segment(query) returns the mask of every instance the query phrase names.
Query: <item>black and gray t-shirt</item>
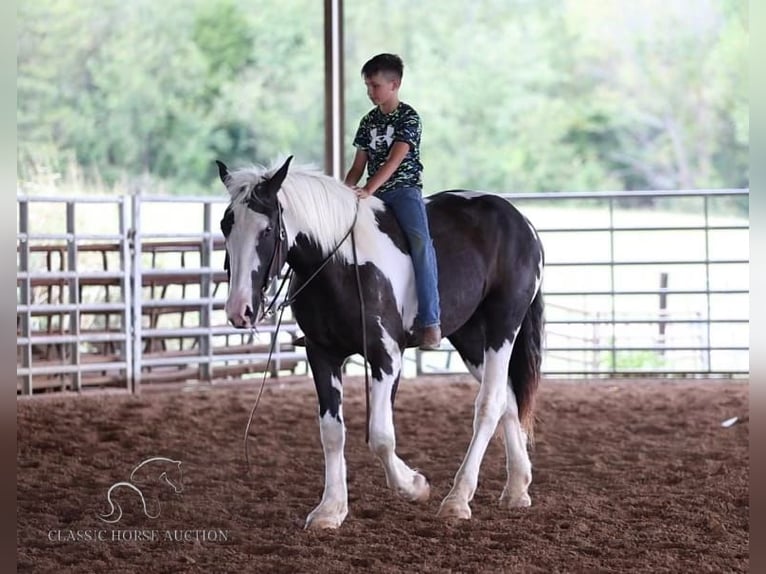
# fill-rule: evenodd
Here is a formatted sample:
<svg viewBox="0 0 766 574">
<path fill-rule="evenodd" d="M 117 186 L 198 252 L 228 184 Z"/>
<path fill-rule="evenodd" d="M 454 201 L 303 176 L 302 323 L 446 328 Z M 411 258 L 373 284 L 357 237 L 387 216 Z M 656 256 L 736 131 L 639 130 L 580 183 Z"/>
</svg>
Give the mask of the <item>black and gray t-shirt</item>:
<svg viewBox="0 0 766 574">
<path fill-rule="evenodd" d="M 394 142 L 400 141 L 409 144 L 410 150 L 392 176 L 376 192 L 384 192 L 399 186 L 409 186 L 422 188 L 422 180 L 421 176 L 423 167 L 420 161 L 420 143 L 422 128 L 419 116 L 413 108 L 406 103 L 400 102 L 396 109 L 389 114 L 383 114 L 377 106 L 362 118 L 353 143 L 355 147 L 365 150 L 368 156 L 367 170 L 368 177 L 372 177 L 388 159 L 390 149 Z"/>
</svg>

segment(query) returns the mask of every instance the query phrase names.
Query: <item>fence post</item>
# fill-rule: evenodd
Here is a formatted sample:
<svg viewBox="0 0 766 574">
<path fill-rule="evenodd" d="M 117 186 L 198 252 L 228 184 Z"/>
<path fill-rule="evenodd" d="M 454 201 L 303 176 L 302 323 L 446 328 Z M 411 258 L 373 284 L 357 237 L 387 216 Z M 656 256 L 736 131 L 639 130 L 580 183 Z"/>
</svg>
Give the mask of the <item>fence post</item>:
<svg viewBox="0 0 766 574">
<path fill-rule="evenodd" d="M 143 344 L 142 337 L 142 299 L 143 295 L 142 280 L 142 251 L 141 228 L 141 202 L 140 191 L 136 190 L 131 196 L 132 227 L 129 235 L 132 239 L 131 244 L 132 255 L 131 276 L 132 289 L 131 294 L 131 304 L 132 310 L 131 319 L 133 354 L 133 359 L 131 389 L 133 393 L 139 393 L 141 384 Z"/>
<path fill-rule="evenodd" d="M 609 196 L 609 224 L 610 246 L 609 252 L 610 256 L 610 290 L 611 312 L 611 367 L 610 374 L 614 375 L 617 371 L 617 358 L 616 354 L 617 338 L 616 324 L 615 283 L 615 233 L 614 210 L 614 196 Z"/>
<path fill-rule="evenodd" d="M 33 386 L 31 370 L 32 364 L 32 323 L 31 316 L 32 292 L 29 261 L 30 257 L 29 223 L 28 202 L 19 198 L 19 231 L 22 236 L 20 240 L 19 261 L 20 270 L 27 275 L 21 282 L 20 293 L 21 303 L 26 306 L 26 310 L 21 316 L 20 324 L 21 336 L 26 338 L 27 342 L 22 351 L 22 366 L 27 369 L 27 373 L 24 377 L 23 384 L 23 394 L 28 395 L 33 395 Z"/>
<path fill-rule="evenodd" d="M 122 331 L 125 337 L 123 349 L 126 366 L 125 374 L 127 390 L 133 390 L 134 372 L 132 330 L 132 317 L 133 291 L 131 281 L 132 258 L 131 246 L 133 230 L 131 226 L 131 206 L 126 205 L 126 199 L 123 195 L 122 200 L 118 203 L 119 215 L 120 255 L 120 263 L 123 311 L 122 316 Z"/>
<path fill-rule="evenodd" d="M 709 374 L 712 370 L 711 329 L 711 292 L 710 269 L 710 236 L 709 207 L 709 196 L 705 195 L 703 199 L 704 204 L 705 248 L 705 281 L 706 303 L 706 351 L 707 363 L 706 370 Z"/>
<path fill-rule="evenodd" d="M 69 316 L 70 323 L 69 332 L 75 336 L 75 340 L 71 345 L 71 364 L 80 367 L 80 307 L 81 303 L 79 279 L 76 273 L 77 269 L 77 248 L 75 214 L 75 201 L 66 201 L 66 207 L 67 257 L 67 271 L 74 274 L 68 281 L 69 301 L 74 307 Z M 72 387 L 74 391 L 80 391 L 82 384 L 82 371 L 78 368 L 72 375 Z"/>
<path fill-rule="evenodd" d="M 658 321 L 658 344 L 660 348 L 659 351 L 661 356 L 665 355 L 666 335 L 667 305 L 668 272 L 660 272 L 659 314 Z"/>
<path fill-rule="evenodd" d="M 204 271 L 200 275 L 200 295 L 204 302 L 200 310 L 200 324 L 207 329 L 207 334 L 200 336 L 200 352 L 202 356 L 206 357 L 207 361 L 201 362 L 200 367 L 201 378 L 207 382 L 211 382 L 213 369 L 212 360 L 212 335 L 211 331 L 212 313 L 211 284 L 213 280 L 212 259 L 213 247 L 211 206 L 210 202 L 205 202 L 203 209 L 203 225 L 204 231 L 200 263 Z"/>
</svg>

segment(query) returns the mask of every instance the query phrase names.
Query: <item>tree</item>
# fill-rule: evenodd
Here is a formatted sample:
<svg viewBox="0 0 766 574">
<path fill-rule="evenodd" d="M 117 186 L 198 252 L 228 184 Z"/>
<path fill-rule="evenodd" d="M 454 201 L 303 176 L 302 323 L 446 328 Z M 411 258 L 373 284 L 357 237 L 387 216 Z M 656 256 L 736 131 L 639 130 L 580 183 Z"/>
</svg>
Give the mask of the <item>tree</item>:
<svg viewBox="0 0 766 574">
<path fill-rule="evenodd" d="M 458 187 L 503 191 L 615 190 L 748 186 L 749 106 L 747 89 L 747 4 L 742 0 L 700 0 L 692 6 L 683 0 L 567 0 L 451 2 L 386 0 L 376 3 L 346 2 L 346 164 L 352 160 L 351 142 L 360 117 L 370 108 L 359 74 L 362 64 L 376 52 L 397 52 L 406 60 L 402 97 L 419 111 L 424 122 L 423 155 L 426 192 Z M 38 169 L 61 173 L 73 161 L 91 178 L 192 194 L 209 188 L 216 176 L 213 161 L 221 158 L 231 165 L 269 163 L 282 154 L 294 154 L 303 162 L 323 163 L 323 17 L 321 4 L 310 0 L 169 0 L 160 3 L 147 0 L 27 0 L 19 6 L 18 49 L 18 170 L 22 180 L 32 178 Z"/>
</svg>

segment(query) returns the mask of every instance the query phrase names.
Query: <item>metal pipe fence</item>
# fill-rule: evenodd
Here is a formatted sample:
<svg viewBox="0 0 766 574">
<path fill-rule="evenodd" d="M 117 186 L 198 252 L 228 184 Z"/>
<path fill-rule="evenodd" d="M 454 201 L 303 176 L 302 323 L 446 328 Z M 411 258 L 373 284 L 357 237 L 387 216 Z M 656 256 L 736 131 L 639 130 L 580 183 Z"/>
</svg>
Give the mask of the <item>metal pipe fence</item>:
<svg viewBox="0 0 766 574">
<path fill-rule="evenodd" d="M 661 191 L 505 194 L 535 225 L 547 252 L 543 288 L 546 304 L 546 348 L 542 370 L 548 375 L 581 375 L 743 375 L 749 373 L 749 225 L 747 217 L 732 215 L 732 199 L 748 205 L 749 190 L 699 190 L 691 191 Z M 417 373 L 451 370 L 438 364 L 424 365 L 422 357 L 412 357 Z"/>
<path fill-rule="evenodd" d="M 204 383 L 224 378 L 253 376 L 263 371 L 269 345 L 278 338 L 271 374 L 307 371 L 304 351 L 290 344 L 298 328 L 287 311 L 281 334 L 268 324 L 248 333 L 227 326 L 223 310 L 227 288 L 223 264 L 223 242 L 217 226 L 227 203 L 227 198 L 135 197 L 18 197 L 17 262 L 17 393 L 28 395 L 45 390 L 80 390 L 93 387 L 117 387 L 131 392 L 156 382 Z M 749 190 L 701 190 L 693 191 L 504 194 L 535 224 L 546 250 L 546 270 L 543 286 L 546 302 L 546 348 L 543 366 L 546 375 L 677 375 L 746 374 L 748 370 L 749 334 L 748 219 L 730 214 L 732 199 L 747 204 Z M 406 351 L 405 376 L 465 370 L 446 340 L 442 351 Z M 358 368 L 359 357 L 347 363 L 347 372 Z"/>
</svg>

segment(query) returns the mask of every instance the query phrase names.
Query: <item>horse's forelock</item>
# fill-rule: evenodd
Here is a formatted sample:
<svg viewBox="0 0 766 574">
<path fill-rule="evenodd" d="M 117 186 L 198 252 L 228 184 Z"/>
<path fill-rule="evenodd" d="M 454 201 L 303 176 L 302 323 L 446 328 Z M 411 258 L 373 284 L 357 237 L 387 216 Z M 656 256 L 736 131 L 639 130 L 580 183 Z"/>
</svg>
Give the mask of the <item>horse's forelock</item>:
<svg viewBox="0 0 766 574">
<path fill-rule="evenodd" d="M 227 182 L 227 188 L 231 197 L 232 203 L 238 200 L 246 200 L 250 197 L 257 185 L 263 181 L 267 175 L 265 168 L 256 166 L 242 168 L 229 173 L 229 178 Z"/>
<path fill-rule="evenodd" d="M 284 162 L 278 159 L 268 167 L 260 165 L 252 165 L 229 172 L 229 178 L 227 181 L 227 188 L 231 196 L 232 202 L 239 200 L 246 202 L 250 200 L 259 184 L 274 176 Z M 322 177 L 325 175 L 314 166 L 310 165 L 296 166 L 292 167 L 288 173 L 298 173 L 313 177 Z"/>
</svg>

